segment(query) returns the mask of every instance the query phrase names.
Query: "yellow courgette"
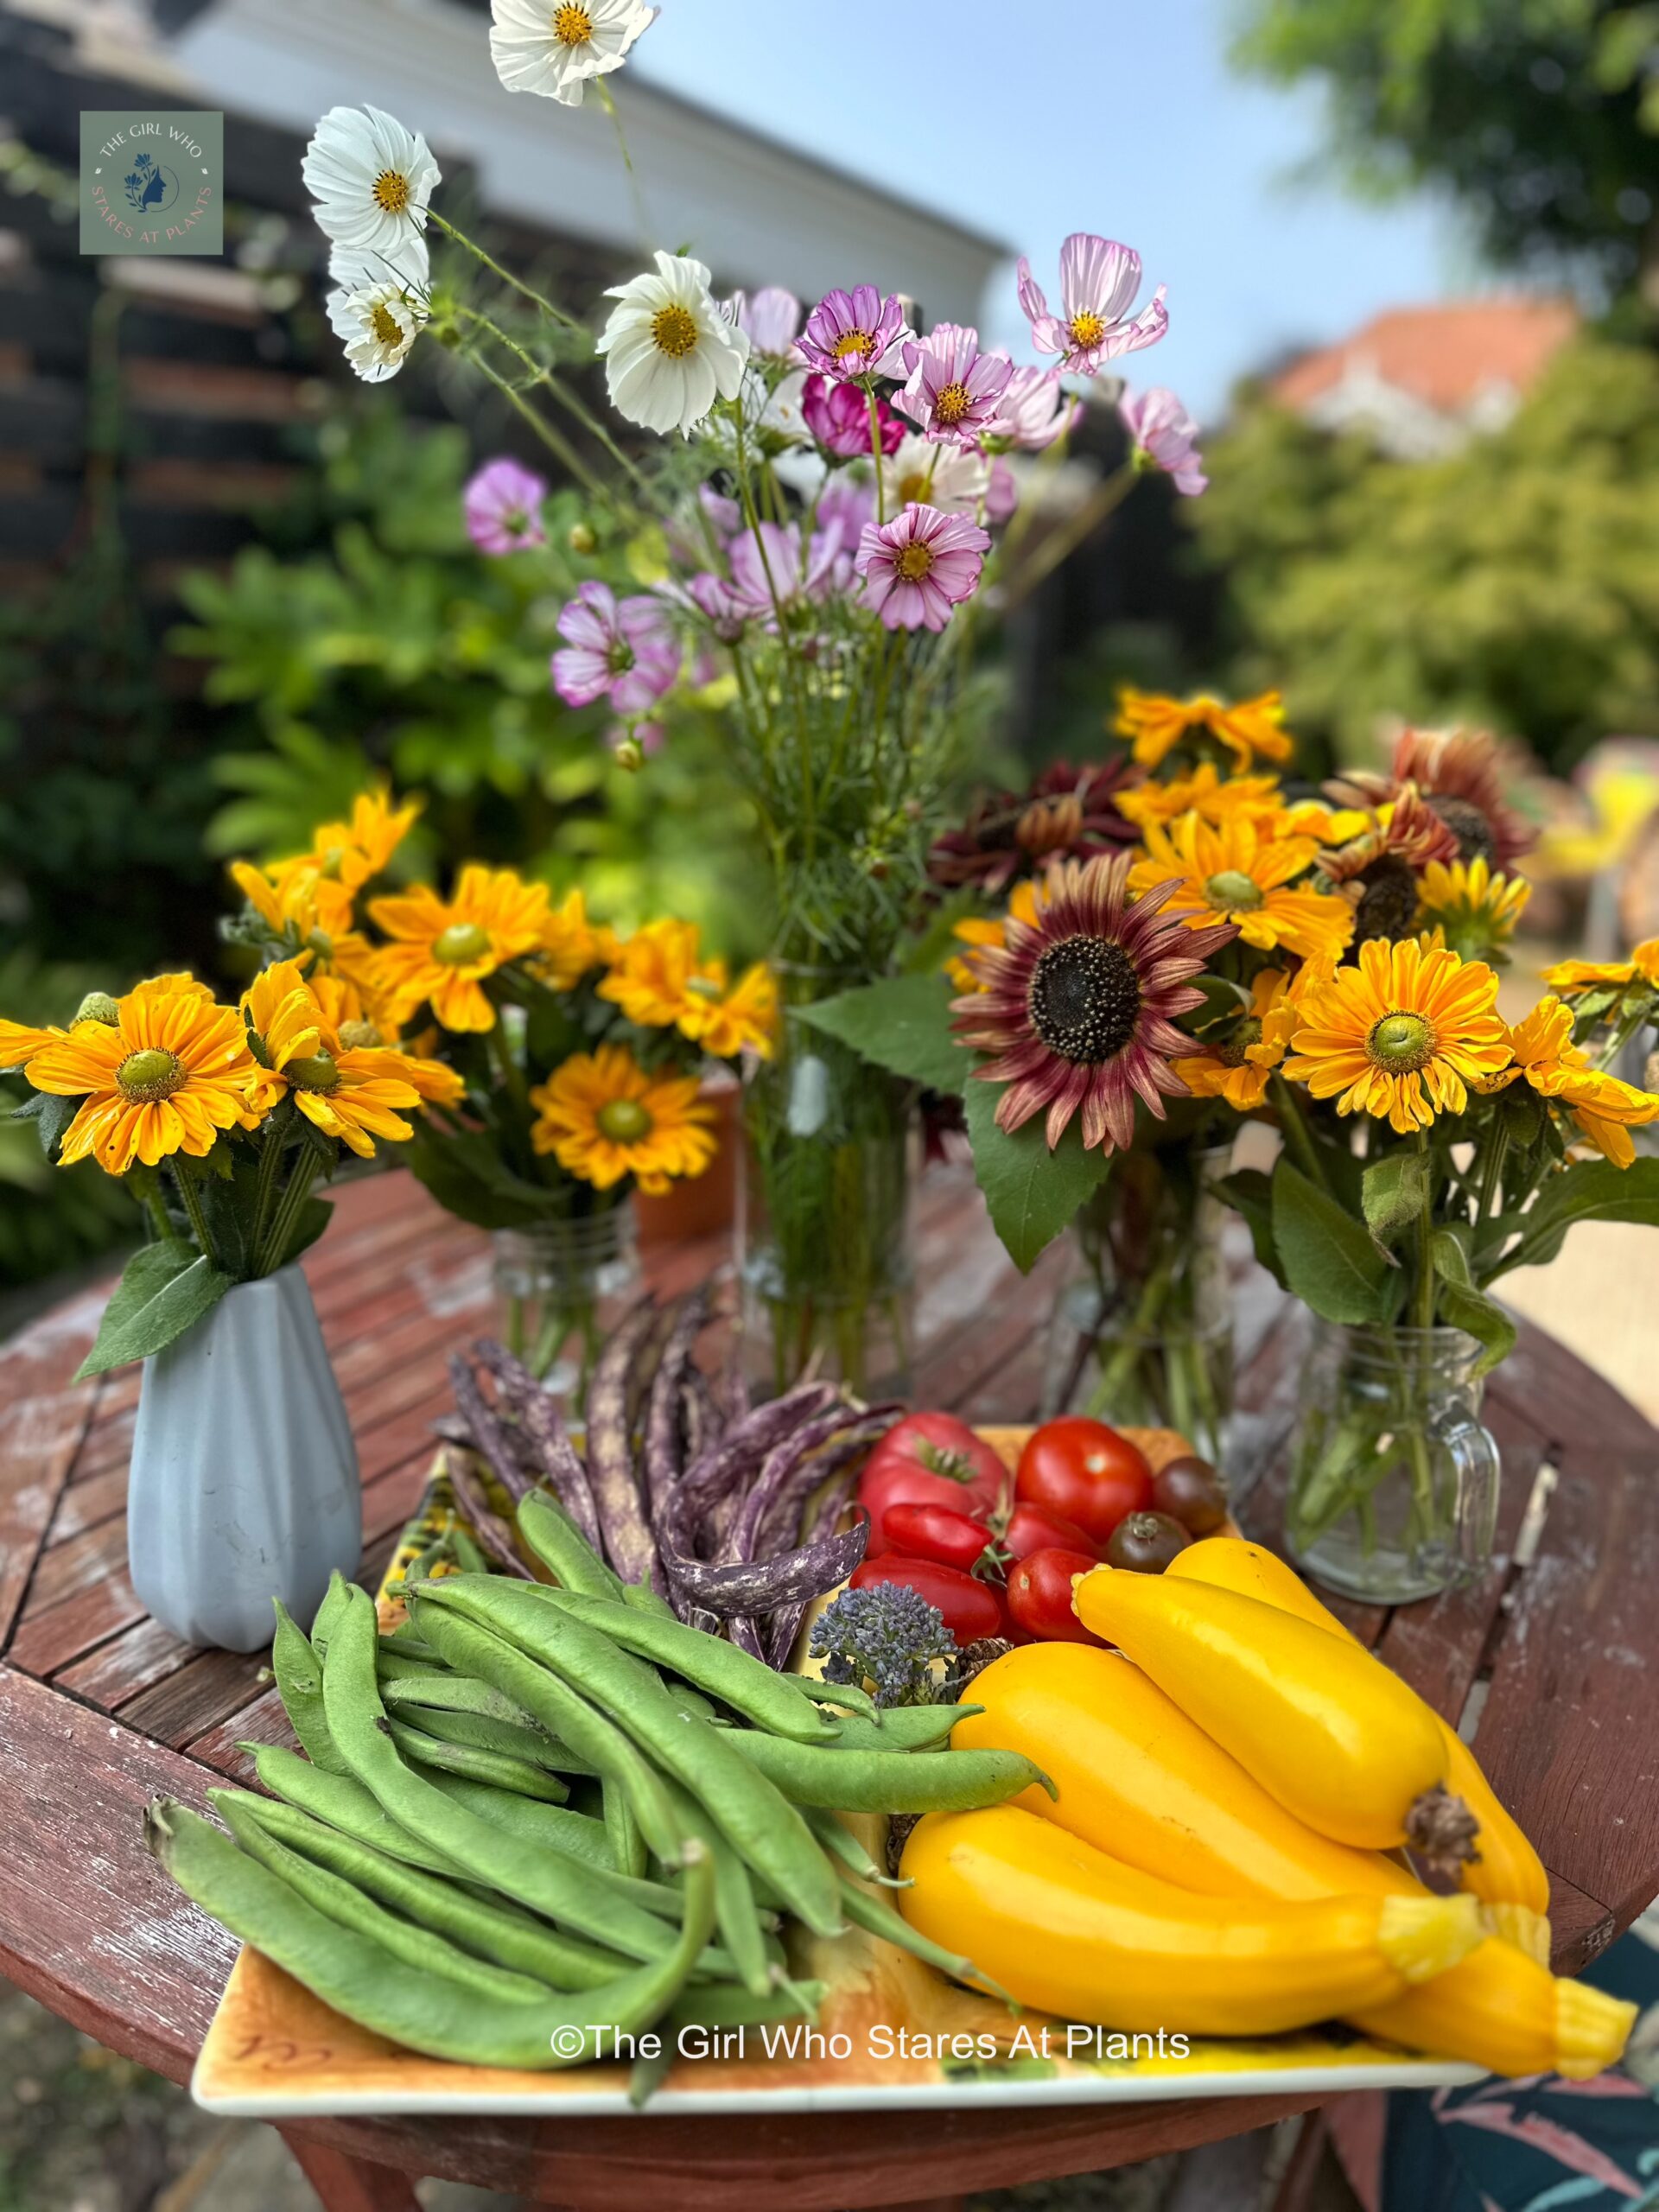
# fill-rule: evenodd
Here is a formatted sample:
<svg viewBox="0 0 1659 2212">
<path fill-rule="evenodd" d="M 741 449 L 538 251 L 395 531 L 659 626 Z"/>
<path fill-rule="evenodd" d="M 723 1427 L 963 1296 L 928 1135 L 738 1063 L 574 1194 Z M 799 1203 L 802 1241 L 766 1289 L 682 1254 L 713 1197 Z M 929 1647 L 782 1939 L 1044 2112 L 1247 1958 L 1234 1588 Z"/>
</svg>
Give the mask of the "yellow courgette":
<svg viewBox="0 0 1659 2212">
<path fill-rule="evenodd" d="M 1127 2030 L 1234 2037 L 1275 2033 L 1389 2002 L 1454 1965 L 1481 1941 L 1478 1906 L 1466 1896 L 1345 1896 L 1307 1902 L 1199 1897 L 1122 1864 L 1033 1813 L 1008 1804 L 982 1811 L 925 1815 L 907 1839 L 900 1871 L 912 1885 L 899 1893 L 905 1918 L 931 1940 L 959 1951 L 971 1940 L 975 1962 L 1026 2005 L 1076 2020 Z"/>
</svg>

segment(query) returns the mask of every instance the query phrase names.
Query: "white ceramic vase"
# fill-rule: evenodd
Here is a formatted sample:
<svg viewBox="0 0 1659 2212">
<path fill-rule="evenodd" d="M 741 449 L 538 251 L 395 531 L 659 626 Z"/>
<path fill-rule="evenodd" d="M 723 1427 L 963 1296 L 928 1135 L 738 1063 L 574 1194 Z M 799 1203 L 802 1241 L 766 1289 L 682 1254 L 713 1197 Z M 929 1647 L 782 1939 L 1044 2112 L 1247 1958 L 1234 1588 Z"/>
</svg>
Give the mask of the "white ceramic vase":
<svg viewBox="0 0 1659 2212">
<path fill-rule="evenodd" d="M 270 1277 L 237 1285 L 186 1335 L 145 1362 L 134 1441 L 129 1496 L 129 1562 L 134 1589 L 149 1613 L 180 1638 L 197 1645 L 251 1652 L 271 1640 L 274 1596 L 302 1624 L 309 1623 L 334 1569 L 354 1574 L 361 1554 L 361 1493 L 354 1444 L 306 1280 L 296 1264 Z"/>
</svg>

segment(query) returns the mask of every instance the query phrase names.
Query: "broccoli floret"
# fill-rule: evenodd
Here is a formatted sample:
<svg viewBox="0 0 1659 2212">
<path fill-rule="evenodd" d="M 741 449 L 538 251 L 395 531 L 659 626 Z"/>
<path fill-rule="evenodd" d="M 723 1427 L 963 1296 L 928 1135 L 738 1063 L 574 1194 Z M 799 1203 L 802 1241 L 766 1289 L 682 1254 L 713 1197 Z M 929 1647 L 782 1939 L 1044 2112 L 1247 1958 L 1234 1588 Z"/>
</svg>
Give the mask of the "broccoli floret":
<svg viewBox="0 0 1659 2212">
<path fill-rule="evenodd" d="M 810 1656 L 825 1660 L 823 1673 L 826 1681 L 868 1687 L 878 1707 L 931 1703 L 938 1700 L 942 1685 L 931 1670 L 935 1661 L 949 1662 L 957 1650 L 956 1639 L 945 1625 L 941 1612 L 912 1587 L 893 1583 L 844 1591 L 823 1611 L 813 1630 L 809 1647 Z"/>
</svg>

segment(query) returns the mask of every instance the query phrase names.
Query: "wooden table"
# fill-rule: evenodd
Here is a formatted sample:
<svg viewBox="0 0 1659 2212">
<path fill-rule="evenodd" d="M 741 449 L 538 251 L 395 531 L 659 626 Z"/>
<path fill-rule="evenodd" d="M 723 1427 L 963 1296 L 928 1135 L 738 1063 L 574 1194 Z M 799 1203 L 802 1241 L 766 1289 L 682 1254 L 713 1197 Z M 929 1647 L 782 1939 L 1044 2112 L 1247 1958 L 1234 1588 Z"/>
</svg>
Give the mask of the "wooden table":
<svg viewBox="0 0 1659 2212">
<path fill-rule="evenodd" d="M 127 1577 L 124 1502 L 137 1373 L 72 1383 L 103 1303 L 100 1290 L 48 1314 L 0 1352 L 0 1971 L 98 2040 L 180 2082 L 186 2081 L 236 1947 L 173 1888 L 143 1850 L 139 1815 L 157 1790 L 199 1805 L 209 1783 L 250 1773 L 238 1739 L 288 1740 L 282 1709 L 253 1658 L 184 1648 L 142 1612 Z M 1477 1750 L 1552 1871 L 1558 1967 L 1570 1971 L 1595 1955 L 1659 1893 L 1659 1708 L 1645 1672 L 1659 1647 L 1659 1431 L 1558 1344 L 1524 1327 L 1519 1348 L 1488 1390 L 1505 1465 L 1498 1560 L 1472 1589 L 1389 1614 L 1349 1609 L 1349 1620 L 1448 1716 L 1479 1703 Z M 783 2199 L 803 2208 L 893 2204 L 1113 2165 L 1256 2127 L 1315 2101 L 1281 2097 L 1012 2112 L 742 2119 L 323 2120 L 283 2132 L 331 2212 L 415 2212 L 406 2175 L 442 2174 L 565 2206 L 731 2208 Z M 435 1417 L 448 1408 L 445 1353 L 492 1324 L 486 1240 L 442 1214 L 404 1173 L 343 1190 L 334 1223 L 306 1263 L 358 1439 L 365 1491 L 365 1580 L 372 1581 L 422 1491 Z M 915 1397 L 982 1419 L 1031 1419 L 1039 1389 L 1044 1323 L 1062 1255 L 1052 1251 L 1023 1285 L 1006 1263 L 964 1172 L 947 1167 L 925 1179 L 917 1205 L 919 1358 Z M 1279 1464 L 1306 1348 L 1306 1319 L 1246 1263 L 1240 1287 L 1243 1520 L 1256 1535 L 1277 1534 Z M 713 1240 L 655 1254 L 650 1273 L 664 1289 L 695 1280 L 722 1255 Z"/>
</svg>

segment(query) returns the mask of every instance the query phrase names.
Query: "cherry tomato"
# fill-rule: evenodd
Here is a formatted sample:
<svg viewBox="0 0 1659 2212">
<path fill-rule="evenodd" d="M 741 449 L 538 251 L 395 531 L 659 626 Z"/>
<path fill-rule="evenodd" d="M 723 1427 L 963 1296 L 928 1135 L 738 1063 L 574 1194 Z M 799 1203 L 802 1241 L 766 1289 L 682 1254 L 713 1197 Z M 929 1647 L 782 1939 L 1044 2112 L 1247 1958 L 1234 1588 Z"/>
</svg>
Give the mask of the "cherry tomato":
<svg viewBox="0 0 1659 2212">
<path fill-rule="evenodd" d="M 851 1586 L 861 1589 L 895 1583 L 915 1589 L 929 1604 L 937 1606 L 960 1647 L 981 1638 L 1002 1634 L 1004 1617 L 1002 1605 L 997 1592 L 988 1585 L 959 1570 L 931 1560 L 902 1557 L 892 1553 L 875 1561 L 866 1557 L 849 1579 Z"/>
<path fill-rule="evenodd" d="M 1154 1509 L 1176 1519 L 1192 1536 L 1209 1535 L 1223 1527 L 1227 1518 L 1227 1498 L 1216 1469 L 1209 1463 L 1195 1456 L 1184 1456 L 1166 1463 L 1154 1476 L 1153 1502 Z"/>
<path fill-rule="evenodd" d="M 1092 1643 L 1101 1643 L 1077 1617 L 1072 1605 L 1072 1580 L 1101 1564 L 1094 1553 L 1051 1548 L 1036 1550 L 1016 1563 L 1010 1572 L 1007 1603 L 1012 1619 L 1030 1636 L 1039 1640 L 1065 1640 Z"/>
<path fill-rule="evenodd" d="M 900 1503 L 887 1508 L 883 1518 L 883 1531 L 893 1554 L 938 1562 L 965 1573 L 973 1573 L 995 1541 L 989 1525 L 941 1505 Z"/>
<path fill-rule="evenodd" d="M 1089 1553 L 1099 1557 L 1098 1546 L 1074 1522 L 1039 1505 L 1017 1500 L 998 1542 L 1001 1549 L 1010 1562 L 1021 1560 L 1035 1551 L 1046 1548 Z"/>
<path fill-rule="evenodd" d="M 1147 1462 L 1136 1446 L 1106 1424 L 1081 1417 L 1065 1417 L 1039 1427 L 1025 1445 L 1016 1472 L 1016 1496 L 1073 1522 L 1096 1546 L 1104 1545 L 1125 1516 L 1150 1507 L 1154 1484 Z"/>
<path fill-rule="evenodd" d="M 902 1418 L 875 1446 L 861 1478 L 857 1498 L 870 1514 L 872 1527 L 867 1558 L 878 1558 L 891 1548 L 882 1525 L 888 1507 L 900 1503 L 941 1505 L 971 1517 L 984 1518 L 992 1513 L 1007 1481 L 1007 1471 L 995 1452 L 960 1420 L 944 1412 L 922 1412 Z"/>
<path fill-rule="evenodd" d="M 1112 1567 L 1134 1572 L 1158 1573 L 1192 1541 L 1187 1530 L 1170 1515 L 1156 1511 L 1141 1511 L 1128 1515 L 1115 1531 L 1107 1547 L 1107 1560 Z"/>
</svg>

